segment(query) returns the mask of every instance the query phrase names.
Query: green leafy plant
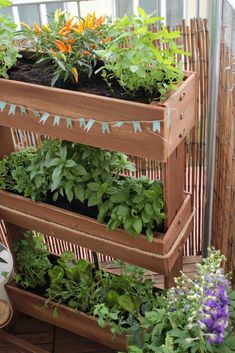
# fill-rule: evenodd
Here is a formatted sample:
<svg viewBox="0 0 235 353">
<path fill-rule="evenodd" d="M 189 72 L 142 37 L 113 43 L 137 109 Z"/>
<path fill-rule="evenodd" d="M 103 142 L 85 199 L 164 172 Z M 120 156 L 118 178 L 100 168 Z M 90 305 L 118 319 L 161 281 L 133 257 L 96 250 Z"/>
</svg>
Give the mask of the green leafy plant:
<svg viewBox="0 0 235 353">
<path fill-rule="evenodd" d="M 100 49 L 105 48 L 106 44 L 110 39 L 107 34 L 107 25 L 105 24 L 106 18 L 105 16 L 96 17 L 95 13 L 89 14 L 84 18 L 81 17 L 78 19 L 61 10 L 58 10 L 50 16 L 48 24 L 41 27 L 35 22 L 32 29 L 27 25 L 22 23 L 24 28 L 23 35 L 28 41 L 29 49 L 36 49 L 37 64 L 50 62 L 53 68 L 53 78 L 50 85 L 54 86 L 57 81 L 71 81 L 75 83 L 79 82 L 81 75 L 88 78 L 92 75 L 97 64 L 97 57 L 95 53 L 95 49 Z"/>
<path fill-rule="evenodd" d="M 126 93 L 137 96 L 143 94 L 148 96 L 150 100 L 156 99 L 161 100 L 165 98 L 166 93 L 176 88 L 179 83 L 183 80 L 183 73 L 176 61 L 176 54 L 187 54 L 176 44 L 175 39 L 180 38 L 180 31 L 175 31 L 169 32 L 163 24 L 161 24 L 161 29 L 156 32 L 152 31 L 150 26 L 163 19 L 146 14 L 143 9 L 138 8 L 138 15 L 127 15 L 120 19 L 116 19 L 109 27 L 109 33 L 112 38 L 105 49 L 97 52 L 104 62 L 104 66 L 97 71 L 102 70 L 102 75 L 110 87 L 112 87 L 112 81 L 117 80 Z"/>
<path fill-rule="evenodd" d="M 23 288 L 34 288 L 39 287 L 44 288 L 47 282 L 47 274 L 52 265 L 48 258 L 49 253 L 42 234 L 29 231 L 24 233 L 24 237 L 16 242 L 14 245 L 14 250 L 16 254 L 16 258 L 18 266 L 17 272 L 15 276 L 16 283 Z"/>
<path fill-rule="evenodd" d="M 209 257 L 203 260 L 202 264 L 198 265 L 197 273 L 194 279 L 190 279 L 184 274 L 176 280 L 176 287 L 171 289 L 161 297 L 158 298 L 158 307 L 151 311 L 145 313 L 145 316 L 140 321 L 141 330 L 129 337 L 129 344 L 128 353 L 134 353 L 140 352 L 145 353 L 159 352 L 160 353 L 172 352 L 177 353 L 217 353 L 225 352 L 230 353 L 235 352 L 235 337 L 233 333 L 234 328 L 233 324 L 235 305 L 235 293 L 230 289 L 229 282 L 223 271 L 220 267 L 221 262 L 225 259 L 218 251 L 209 249 Z"/>
<path fill-rule="evenodd" d="M 123 228 L 131 235 L 136 236 L 143 232 L 145 233 L 149 241 L 153 241 L 153 233 L 155 229 L 161 225 L 165 215 L 163 211 L 163 192 L 162 183 L 158 181 L 150 181 L 146 176 L 139 179 L 128 177 L 122 180 L 118 180 L 115 186 L 113 186 L 109 193 L 110 197 L 105 202 L 100 205 L 99 209 L 98 220 L 102 222 L 107 221 L 107 225 L 110 230 L 113 230 L 119 228 Z"/>
<path fill-rule="evenodd" d="M 165 217 L 163 210 L 164 204 L 162 183 L 158 181 L 151 181 L 145 177 L 138 179 L 131 177 L 126 177 L 122 174 L 124 170 L 135 173 L 136 168 L 128 159 L 125 154 L 118 152 L 111 152 L 96 148 L 55 139 L 44 141 L 43 146 L 36 151 L 30 148 L 13 153 L 3 159 L 0 163 L 0 189 L 8 190 L 19 193 L 34 200 L 45 200 L 52 195 L 54 203 L 61 197 L 70 202 L 68 203 L 79 201 L 86 204 L 88 208 L 93 206 L 97 207 L 97 218 L 99 222 L 107 223 L 107 227 L 111 230 L 122 228 L 128 233 L 134 236 L 144 233 L 149 241 L 153 240 L 154 231 L 160 227 Z"/>
<path fill-rule="evenodd" d="M 7 72 L 16 62 L 17 58 L 21 57 L 20 56 L 17 49 L 14 44 L 14 38 L 16 26 L 14 23 L 12 18 L 8 16 L 5 16 L 0 14 L 0 77 L 6 78 L 7 80 L 8 76 Z M 0 0 L 0 10 L 4 7 L 10 6 L 12 4 L 10 1 L 6 0 Z"/>
</svg>

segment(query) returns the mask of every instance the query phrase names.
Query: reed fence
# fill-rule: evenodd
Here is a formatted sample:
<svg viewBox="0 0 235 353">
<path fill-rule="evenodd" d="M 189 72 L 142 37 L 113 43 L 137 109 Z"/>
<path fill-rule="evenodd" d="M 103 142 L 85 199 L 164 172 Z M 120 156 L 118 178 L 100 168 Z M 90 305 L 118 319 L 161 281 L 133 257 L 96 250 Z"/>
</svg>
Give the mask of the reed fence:
<svg viewBox="0 0 235 353">
<path fill-rule="evenodd" d="M 201 251 L 203 224 L 204 204 L 203 200 L 205 188 L 205 130 L 208 102 L 208 76 L 209 54 L 209 33 L 206 19 L 197 18 L 190 21 L 188 26 L 184 20 L 175 28 L 182 32 L 182 37 L 179 41 L 185 51 L 190 52 L 190 56 L 185 55 L 182 59 L 183 68 L 188 71 L 196 71 L 198 75 L 198 108 L 196 126 L 187 137 L 187 150 L 185 164 L 185 190 L 194 195 L 195 218 L 193 231 L 185 247 L 185 255 L 200 255 Z M 71 244 L 46 236 L 47 241 L 51 251 L 58 254 L 65 250 L 73 250 L 79 258 L 87 258 L 92 261 L 92 251 L 77 247 Z M 134 157 L 137 167 L 137 171 L 136 175 L 144 174 L 148 175 L 151 179 L 160 177 L 162 172 L 162 165 L 156 162 Z M 33 145 L 40 145 L 41 141 L 41 136 L 29 132 L 18 130 L 14 130 L 15 143 L 16 149 Z M 4 227 L 0 225 L 0 242 L 2 238 L 5 242 L 4 233 Z M 98 257 L 101 261 L 105 261 L 111 258 L 100 254 Z"/>
<path fill-rule="evenodd" d="M 227 271 L 233 272 L 233 282 L 235 285 L 235 89 L 235 56 L 231 54 L 231 47 L 226 43 L 223 30 L 221 43 L 220 68 L 219 95 L 219 99 L 217 119 L 216 148 L 215 175 L 213 210 L 212 241 L 213 245 L 221 250 L 228 260 L 225 265 Z"/>
</svg>

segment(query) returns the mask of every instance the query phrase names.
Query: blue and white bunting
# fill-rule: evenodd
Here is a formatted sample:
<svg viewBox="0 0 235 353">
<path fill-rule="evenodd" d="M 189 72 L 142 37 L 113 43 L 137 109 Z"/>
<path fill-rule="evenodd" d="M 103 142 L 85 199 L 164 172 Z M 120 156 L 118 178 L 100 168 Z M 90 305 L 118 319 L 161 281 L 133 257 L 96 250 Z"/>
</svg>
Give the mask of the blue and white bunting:
<svg viewBox="0 0 235 353">
<path fill-rule="evenodd" d="M 59 126 L 61 117 L 57 115 L 55 115 L 54 118 L 53 122 L 53 126 Z"/>
<path fill-rule="evenodd" d="M 39 112 L 37 111 L 33 111 L 33 113 L 36 118 L 40 118 L 41 116 Z"/>
<path fill-rule="evenodd" d="M 156 121 L 158 120 L 154 121 L 153 120 L 152 127 L 153 132 L 159 132 L 160 134 L 161 129 L 161 125 L 160 121 Z"/>
<path fill-rule="evenodd" d="M 134 133 L 141 133 L 143 127 L 142 123 L 148 123 L 152 125 L 151 130 L 160 134 L 161 132 L 161 122 L 165 122 L 165 120 L 143 121 L 114 121 L 110 122 L 92 119 L 85 119 L 84 117 L 80 117 L 76 119 L 71 119 L 73 118 L 57 115 L 52 115 L 48 112 L 43 112 L 35 110 L 29 109 L 22 105 L 18 105 L 10 103 L 4 101 L 0 101 L 0 112 L 3 112 L 8 107 L 8 115 L 12 115 L 14 116 L 18 108 L 21 115 L 26 115 L 31 111 L 35 118 L 38 118 L 40 123 L 45 124 L 50 117 L 53 119 L 53 126 L 59 127 L 61 120 L 65 120 L 66 127 L 72 129 L 76 123 L 79 124 L 79 127 L 84 129 L 84 131 L 89 132 L 96 123 L 99 126 L 103 134 L 111 132 L 111 128 L 120 128 L 126 125 L 131 125 L 133 129 Z M 168 108 L 166 113 L 167 117 L 166 124 L 169 129 L 171 125 L 171 108 Z"/>
<path fill-rule="evenodd" d="M 10 106 L 9 110 L 8 115 L 13 115 L 14 117 L 16 109 L 16 105 L 14 104 L 10 104 Z"/>
<path fill-rule="evenodd" d="M 90 119 L 87 123 L 84 129 L 87 133 L 92 127 L 95 122 L 95 120 L 94 119 Z"/>
<path fill-rule="evenodd" d="M 120 121 L 116 122 L 115 122 L 113 126 L 114 127 L 120 128 L 121 127 L 124 125 L 124 122 Z"/>
<path fill-rule="evenodd" d="M 2 113 L 5 108 L 7 103 L 3 101 L 0 101 L 0 110 Z"/>
<path fill-rule="evenodd" d="M 167 127 L 169 128 L 171 124 L 171 108 L 168 108 L 167 113 Z"/>
<path fill-rule="evenodd" d="M 133 128 L 135 133 L 143 131 L 142 130 L 140 121 L 134 121 L 132 122 Z"/>
<path fill-rule="evenodd" d="M 72 128 L 73 126 L 73 120 L 72 119 L 68 117 L 67 119 L 66 117 L 66 124 L 67 128 Z"/>
<path fill-rule="evenodd" d="M 110 133 L 110 130 L 108 122 L 102 122 L 101 125 L 102 133 L 107 133 L 105 132 Z"/>
<path fill-rule="evenodd" d="M 39 122 L 43 124 L 44 125 L 50 116 L 50 114 L 46 112 L 42 115 L 42 116 Z"/>
<path fill-rule="evenodd" d="M 23 114 L 27 115 L 27 112 L 26 107 L 22 106 L 18 107 L 20 108 L 21 115 L 25 115 Z"/>
<path fill-rule="evenodd" d="M 80 117 L 78 120 L 79 122 L 80 128 L 84 127 L 84 129 L 86 125 L 86 121 L 85 118 Z"/>
</svg>

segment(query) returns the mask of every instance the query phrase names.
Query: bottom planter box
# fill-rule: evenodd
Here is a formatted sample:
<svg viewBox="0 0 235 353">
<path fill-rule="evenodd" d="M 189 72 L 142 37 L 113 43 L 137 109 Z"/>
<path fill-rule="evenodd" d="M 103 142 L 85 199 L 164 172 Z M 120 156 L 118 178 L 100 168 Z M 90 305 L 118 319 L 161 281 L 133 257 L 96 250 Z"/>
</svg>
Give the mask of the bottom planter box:
<svg viewBox="0 0 235 353">
<path fill-rule="evenodd" d="M 99 327 L 96 318 L 79 311 L 77 311 L 66 306 L 55 303 L 49 303 L 45 306 L 46 299 L 40 296 L 19 288 L 13 282 L 6 284 L 6 289 L 14 309 L 17 311 L 24 313 L 38 319 L 67 330 L 79 335 L 97 342 L 119 351 L 126 351 L 125 336 L 116 336 L 114 339 L 108 327 L 104 328 L 105 329 Z M 53 315 L 53 310 L 56 305 L 58 316 Z"/>
</svg>

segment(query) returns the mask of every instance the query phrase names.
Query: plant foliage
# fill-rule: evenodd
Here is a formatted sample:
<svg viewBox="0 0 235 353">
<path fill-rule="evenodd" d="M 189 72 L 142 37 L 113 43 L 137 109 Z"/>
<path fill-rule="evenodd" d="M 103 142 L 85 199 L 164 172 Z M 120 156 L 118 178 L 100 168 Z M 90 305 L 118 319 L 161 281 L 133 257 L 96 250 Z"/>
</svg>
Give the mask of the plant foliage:
<svg viewBox="0 0 235 353">
<path fill-rule="evenodd" d="M 55 203 L 61 197 L 75 204 L 79 202 L 87 204 L 88 208 L 96 206 L 97 212 L 97 220 L 107 224 L 108 229 L 112 230 L 122 228 L 128 233 L 134 236 L 144 233 L 149 241 L 153 240 L 154 231 L 161 226 L 165 215 L 163 211 L 164 204 L 162 183 L 158 181 L 150 181 L 146 176 L 139 179 L 130 176 L 125 178 L 122 174 L 123 170 L 135 172 L 135 165 L 129 161 L 125 154 L 117 152 L 111 152 L 96 148 L 59 140 L 48 140 L 36 151 L 30 148 L 13 153 L 3 159 L 0 163 L 0 189 L 16 192 L 34 200 L 46 200 L 51 194 Z"/>
<path fill-rule="evenodd" d="M 127 15 L 120 19 L 116 19 L 109 27 L 109 33 L 112 39 L 103 51 L 97 52 L 104 61 L 104 65 L 100 70 L 102 69 L 102 76 L 111 87 L 114 79 L 116 79 L 126 92 L 132 95 L 146 94 L 150 99 L 163 99 L 168 92 L 176 88 L 177 84 L 182 81 L 183 77 L 182 70 L 176 62 L 176 54 L 187 54 L 176 44 L 175 39 L 180 38 L 180 31 L 175 31 L 169 32 L 162 23 L 160 31 L 154 32 L 150 27 L 158 21 L 162 21 L 162 18 L 146 14 L 143 9 L 138 8 L 138 15 Z"/>
<path fill-rule="evenodd" d="M 20 56 L 17 49 L 14 44 L 14 37 L 16 26 L 13 21 L 13 19 L 9 16 L 7 16 L 0 14 L 0 77 L 2 77 L 7 79 L 8 77 L 7 71 L 16 63 L 17 58 L 21 57 Z M 0 0 L 0 9 L 11 5 L 12 3 L 10 1 L 6 0 Z"/>
<path fill-rule="evenodd" d="M 176 280 L 176 287 L 164 292 L 156 292 L 151 279 L 145 279 L 143 270 L 135 266 L 120 263 L 122 272 L 119 276 L 115 275 L 105 270 L 95 270 L 94 265 L 83 259 L 77 261 L 73 253 L 67 251 L 63 253 L 51 263 L 48 258 L 48 253 L 42 235 L 27 231 L 23 239 L 19 240 L 15 247 L 18 266 L 17 281 L 20 287 L 31 289 L 35 287 L 44 285 L 44 296 L 50 301 L 59 304 L 65 304 L 72 308 L 94 316 L 98 319 L 99 326 L 103 328 L 109 326 L 111 331 L 114 335 L 123 333 L 127 334 L 128 353 L 231 353 L 235 352 L 235 337 L 233 333 L 234 328 L 233 324 L 235 308 L 235 293 L 231 289 L 227 278 L 220 267 L 220 263 L 224 258 L 219 251 L 210 250 L 209 257 L 198 266 L 198 270 L 194 279 L 189 278 L 183 274 Z M 48 278 L 47 283 L 44 278 Z"/>
</svg>

